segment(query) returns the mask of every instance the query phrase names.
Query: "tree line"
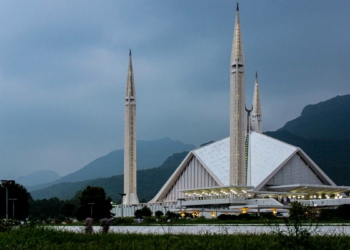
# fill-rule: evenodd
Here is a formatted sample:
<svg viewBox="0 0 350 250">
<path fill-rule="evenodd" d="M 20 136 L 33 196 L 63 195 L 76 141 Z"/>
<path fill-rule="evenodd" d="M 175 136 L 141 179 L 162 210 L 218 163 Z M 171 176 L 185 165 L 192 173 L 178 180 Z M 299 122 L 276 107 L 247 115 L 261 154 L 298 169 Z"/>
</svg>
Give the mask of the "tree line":
<svg viewBox="0 0 350 250">
<path fill-rule="evenodd" d="M 9 219 L 15 218 L 14 219 L 23 221 L 27 220 L 44 221 L 44 222 L 51 221 L 61 222 L 70 218 L 75 218 L 79 220 L 82 220 L 88 217 L 91 217 L 97 220 L 107 217 L 111 217 L 112 201 L 110 197 L 106 197 L 106 191 L 100 187 L 87 186 L 84 190 L 78 191 L 72 199 L 68 200 L 61 200 L 56 197 L 48 199 L 34 200 L 24 186 L 16 183 L 0 184 L 0 218 L 6 218 L 6 188 L 8 195 L 8 207 L 7 211 Z"/>
</svg>

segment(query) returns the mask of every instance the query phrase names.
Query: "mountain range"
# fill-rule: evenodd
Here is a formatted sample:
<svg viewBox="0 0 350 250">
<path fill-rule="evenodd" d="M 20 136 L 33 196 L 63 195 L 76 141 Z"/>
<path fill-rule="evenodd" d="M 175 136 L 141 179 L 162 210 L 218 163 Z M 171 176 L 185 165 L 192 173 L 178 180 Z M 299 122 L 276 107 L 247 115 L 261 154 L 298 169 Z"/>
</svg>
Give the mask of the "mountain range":
<svg viewBox="0 0 350 250">
<path fill-rule="evenodd" d="M 306 106 L 302 111 L 300 116 L 293 120 L 286 123 L 280 130 L 265 132 L 265 134 L 285 142 L 299 147 L 304 150 L 319 167 L 338 185 L 350 185 L 350 157 L 350 132 L 346 130 L 350 124 L 350 95 L 344 95 L 335 97 L 329 100 L 316 104 Z M 69 199 L 73 197 L 76 191 L 83 189 L 88 185 L 94 185 L 104 187 L 106 191 L 114 200 L 120 199 L 116 194 L 122 192 L 123 179 L 123 175 L 118 175 L 108 178 L 102 178 L 86 181 L 60 183 L 40 190 L 30 192 L 35 199 L 49 198 L 56 196 L 62 199 Z M 188 153 L 184 152 L 170 157 L 160 166 L 161 167 L 138 171 L 138 195 L 139 199 L 151 199 L 158 191 Z M 96 167 L 104 167 L 96 164 Z"/>
<path fill-rule="evenodd" d="M 27 186 L 28 191 L 32 191 L 45 188 L 58 183 L 82 181 L 99 178 L 108 177 L 116 175 L 122 175 L 124 171 L 124 149 L 113 151 L 106 155 L 96 159 L 82 168 L 72 173 L 53 181 L 33 186 Z M 195 146 L 190 144 L 186 144 L 180 141 L 175 141 L 168 138 L 164 138 L 160 139 L 147 141 L 141 140 L 137 140 L 137 169 L 139 170 L 152 168 L 160 166 L 168 157 L 175 153 L 192 150 Z"/>
<path fill-rule="evenodd" d="M 97 186 L 102 187 L 105 189 L 107 196 L 110 196 L 114 201 L 118 201 L 120 198 L 119 193 L 123 193 L 123 175 L 112 176 L 112 177 L 74 182 L 68 182 L 56 184 L 50 186 L 39 190 L 31 191 L 33 199 L 46 199 L 54 196 L 64 200 L 73 198 L 76 193 L 88 186 Z M 185 157 L 188 152 L 183 152 L 174 154 L 166 159 L 162 165 L 156 168 L 137 171 L 137 177 L 138 197 L 140 201 L 143 200 L 147 201 L 153 198 Z"/>
<path fill-rule="evenodd" d="M 350 151 L 350 95 L 345 95 L 341 96 L 337 96 L 329 100 L 312 105 L 307 105 L 302 111 L 300 116 L 293 120 L 286 123 L 283 127 L 276 131 L 272 132 L 265 132 L 265 134 L 280 140 L 299 147 L 304 150 L 319 167 L 338 185 L 350 185 L 350 157 L 349 159 Z"/>
<path fill-rule="evenodd" d="M 44 183 L 51 182 L 58 180 L 58 179 L 62 177 L 57 173 L 55 171 L 49 170 L 40 170 L 29 174 L 25 176 L 22 176 L 14 180 L 16 181 L 16 182 L 21 184 L 22 185 L 27 186 L 25 187 L 39 185 Z"/>
</svg>

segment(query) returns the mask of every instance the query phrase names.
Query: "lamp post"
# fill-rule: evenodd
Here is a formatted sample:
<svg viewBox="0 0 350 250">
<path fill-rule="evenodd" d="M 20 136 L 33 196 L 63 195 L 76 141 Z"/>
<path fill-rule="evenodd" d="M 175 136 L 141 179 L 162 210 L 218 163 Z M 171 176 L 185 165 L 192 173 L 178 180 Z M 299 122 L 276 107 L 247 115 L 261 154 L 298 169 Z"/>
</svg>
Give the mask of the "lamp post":
<svg viewBox="0 0 350 250">
<path fill-rule="evenodd" d="M 91 219 L 93 215 L 93 210 L 92 206 L 96 203 L 87 203 L 90 205 L 91 209 L 90 208 L 91 215 Z"/>
<path fill-rule="evenodd" d="M 121 219 L 123 219 L 123 197 L 127 195 L 125 193 L 121 193 L 119 194 L 121 197 Z"/>
<path fill-rule="evenodd" d="M 13 180 L 1 180 L 2 185 L 4 185 L 6 189 L 6 219 L 8 219 L 8 186 L 6 185 L 15 184 L 15 181 Z"/>
<path fill-rule="evenodd" d="M 133 210 L 134 214 L 132 215 L 135 216 L 136 207 L 139 205 L 134 204 L 132 205 L 134 209 Z"/>
<path fill-rule="evenodd" d="M 17 198 L 9 198 L 9 200 L 12 200 L 12 205 L 13 203 L 12 210 L 13 216 L 13 220 L 14 222 L 15 214 L 15 201 L 17 201 Z"/>
<path fill-rule="evenodd" d="M 116 204 L 112 202 L 111 203 L 112 207 L 112 212 L 113 210 L 116 217 Z"/>
<path fill-rule="evenodd" d="M 183 219 L 185 215 L 186 214 L 182 213 L 182 201 L 186 201 L 185 200 L 184 198 L 180 198 L 176 200 L 180 201 L 180 213 L 182 217 Z"/>
</svg>

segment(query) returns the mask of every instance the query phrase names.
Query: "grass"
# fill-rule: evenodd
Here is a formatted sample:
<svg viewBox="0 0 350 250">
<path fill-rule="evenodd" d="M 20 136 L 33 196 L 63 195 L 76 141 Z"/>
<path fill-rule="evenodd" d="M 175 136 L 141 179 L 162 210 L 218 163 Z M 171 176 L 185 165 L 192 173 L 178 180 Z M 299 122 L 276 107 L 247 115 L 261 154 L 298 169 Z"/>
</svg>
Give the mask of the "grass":
<svg viewBox="0 0 350 250">
<path fill-rule="evenodd" d="M 104 234 L 97 233 L 90 235 L 65 231 L 55 230 L 49 227 L 24 227 L 19 229 L 0 233 L 0 249 L 11 249 L 82 249 L 86 250 L 93 249 L 165 249 L 169 250 L 188 249 L 246 249 L 276 249 L 280 250 L 285 249 L 348 249 L 350 245 L 350 237 L 342 235 L 320 236 L 312 236 L 303 241 L 297 239 L 291 235 L 269 234 L 230 234 L 226 233 L 214 234 L 207 232 L 201 235 L 177 234 L 178 235 L 168 234 L 159 235 L 153 234 L 144 235 L 131 233 L 119 234 L 114 233 Z"/>
</svg>

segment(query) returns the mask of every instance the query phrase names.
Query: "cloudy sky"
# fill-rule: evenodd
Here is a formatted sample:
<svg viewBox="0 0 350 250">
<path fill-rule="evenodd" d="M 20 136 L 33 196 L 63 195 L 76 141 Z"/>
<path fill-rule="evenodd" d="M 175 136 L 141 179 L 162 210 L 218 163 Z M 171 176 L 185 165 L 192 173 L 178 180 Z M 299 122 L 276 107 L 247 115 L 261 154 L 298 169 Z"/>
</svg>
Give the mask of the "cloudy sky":
<svg viewBox="0 0 350 250">
<path fill-rule="evenodd" d="M 75 171 L 96 158 L 123 147 L 123 106 L 128 58 L 128 48 L 132 48 L 137 98 L 137 138 L 145 140 L 167 137 L 196 145 L 226 137 L 229 133 L 229 64 L 235 14 L 235 1 L 227 0 L 216 1 L 206 0 L 99 1 L 43 0 L 31 1 L 0 1 L 0 159 L 1 179 L 13 178 L 43 169 L 55 170 L 62 175 Z M 317 103 L 336 96 L 350 93 L 350 0 L 329 1 L 276 1 L 241 1 L 240 12 L 246 63 L 246 90 L 247 102 L 251 104 L 255 71 L 258 71 L 263 115 L 263 131 L 276 130 L 288 121 L 297 117 L 305 105 Z"/>
</svg>

